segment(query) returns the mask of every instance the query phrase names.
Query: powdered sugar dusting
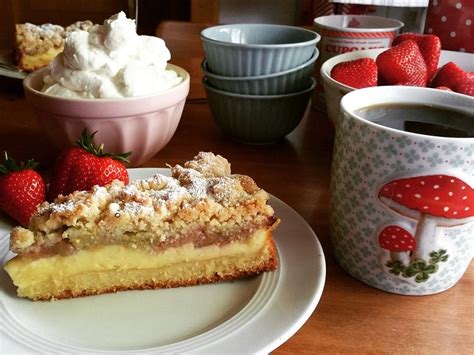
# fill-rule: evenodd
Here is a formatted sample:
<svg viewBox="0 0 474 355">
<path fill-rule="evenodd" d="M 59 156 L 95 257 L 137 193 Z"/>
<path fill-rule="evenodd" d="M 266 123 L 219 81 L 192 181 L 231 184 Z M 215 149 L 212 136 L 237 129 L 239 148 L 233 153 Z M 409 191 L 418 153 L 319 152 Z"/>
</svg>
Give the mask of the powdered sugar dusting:
<svg viewBox="0 0 474 355">
<path fill-rule="evenodd" d="M 78 191 L 74 193 L 74 198 L 66 197 L 58 199 L 56 203 L 46 204 L 40 207 L 39 211 L 53 213 L 68 213 L 75 212 L 81 214 L 88 214 L 87 210 L 94 208 L 98 209 L 107 208 L 109 214 L 122 214 L 139 215 L 156 213 L 165 213 L 165 210 L 178 208 L 183 205 L 191 205 L 197 201 L 212 200 L 225 206 L 229 205 L 245 197 L 246 192 L 241 185 L 239 178 L 229 174 L 230 165 L 225 158 L 208 153 L 201 153 L 193 160 L 185 163 L 185 167 L 177 165 L 172 168 L 172 177 L 158 174 L 150 178 L 135 181 L 124 187 L 121 182 L 115 181 L 110 185 L 105 187 L 95 186 L 89 191 Z"/>
<path fill-rule="evenodd" d="M 124 187 L 122 191 L 124 195 L 132 196 L 136 195 L 138 191 L 137 186 L 133 184 L 132 184 Z"/>
<path fill-rule="evenodd" d="M 226 198 L 233 189 L 234 186 L 236 182 L 232 179 L 229 177 L 224 177 L 220 179 L 219 179 L 216 184 L 212 187 L 212 192 L 216 200 L 225 200 Z"/>
<path fill-rule="evenodd" d="M 183 169 L 181 173 L 186 177 L 188 183 L 186 187 L 192 197 L 199 199 L 205 198 L 208 194 L 207 195 L 208 186 L 208 182 L 201 173 L 193 169 Z"/>
<path fill-rule="evenodd" d="M 109 195 L 109 194 L 106 188 L 102 186 L 97 186 L 97 185 L 92 188 L 92 193 L 94 197 L 100 200 L 102 200 L 106 199 Z"/>
<path fill-rule="evenodd" d="M 49 206 L 49 210 L 53 213 L 61 213 L 72 212 L 77 209 L 78 205 L 75 201 L 71 200 L 69 200 L 63 203 L 51 203 Z"/>
<path fill-rule="evenodd" d="M 134 201 L 130 201 L 132 202 L 128 202 L 123 205 L 123 211 L 128 214 L 138 215 L 143 214 L 150 214 L 154 212 L 154 211 L 153 207 L 144 205 Z"/>
<path fill-rule="evenodd" d="M 210 152 L 199 152 L 199 154 L 192 160 L 185 163 L 184 167 L 189 169 L 193 169 L 199 172 L 206 177 L 220 177 L 230 175 L 231 171 L 230 163 L 223 157 L 219 155 L 216 155 Z"/>
</svg>

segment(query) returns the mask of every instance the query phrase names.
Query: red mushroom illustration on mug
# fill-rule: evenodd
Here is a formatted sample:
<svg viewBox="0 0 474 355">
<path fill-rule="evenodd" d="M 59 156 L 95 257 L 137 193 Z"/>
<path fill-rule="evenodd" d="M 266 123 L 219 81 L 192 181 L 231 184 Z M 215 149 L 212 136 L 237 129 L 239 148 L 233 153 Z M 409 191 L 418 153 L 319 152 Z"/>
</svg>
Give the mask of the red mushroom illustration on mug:
<svg viewBox="0 0 474 355">
<path fill-rule="evenodd" d="M 410 262 L 410 258 L 411 252 L 415 249 L 416 241 L 412 234 L 405 229 L 400 226 L 396 225 L 389 225 L 382 229 L 379 235 L 379 244 L 381 248 L 390 252 L 390 261 L 400 261 L 403 265 L 408 266 Z"/>
<path fill-rule="evenodd" d="M 415 236 L 417 246 L 414 254 L 414 258 L 428 259 L 430 252 L 434 250 L 437 228 L 442 227 L 451 227 L 466 224 L 474 221 L 474 189 L 460 179 L 452 176 L 444 175 L 428 175 L 397 179 L 386 184 L 379 190 L 379 198 L 386 207 L 404 216 L 418 221 Z"/>
<path fill-rule="evenodd" d="M 437 175 L 427 175 L 396 179 L 383 185 L 378 194 L 380 201 L 390 210 L 416 221 L 415 241 L 410 265 L 404 273 L 404 277 L 410 277 L 416 274 L 417 269 L 424 273 L 423 277 L 418 277 L 416 282 L 427 281 L 426 267 L 436 266 L 434 269 L 430 268 L 428 274 L 436 271 L 438 262 L 445 262 L 448 257 L 446 250 L 438 249 L 437 244 L 438 233 L 439 228 L 448 228 L 474 222 L 474 189 L 464 181 L 453 176 L 439 174 Z M 393 261 L 390 265 L 394 265 Z"/>
</svg>

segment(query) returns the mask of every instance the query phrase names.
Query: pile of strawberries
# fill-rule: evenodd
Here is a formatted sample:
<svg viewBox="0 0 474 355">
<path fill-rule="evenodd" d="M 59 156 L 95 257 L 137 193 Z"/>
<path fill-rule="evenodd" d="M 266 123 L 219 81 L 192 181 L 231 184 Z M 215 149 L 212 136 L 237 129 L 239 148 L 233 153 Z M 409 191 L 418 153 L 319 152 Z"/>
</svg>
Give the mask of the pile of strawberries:
<svg viewBox="0 0 474 355">
<path fill-rule="evenodd" d="M 62 152 L 57 159 L 54 166 L 48 191 L 41 175 L 34 170 L 38 165 L 32 160 L 18 164 L 5 153 L 5 162 L 0 167 L 0 210 L 7 214 L 23 226 L 27 226 L 38 205 L 47 200 L 52 201 L 59 195 L 67 195 L 77 190 L 88 190 L 96 185 L 104 186 L 116 179 L 128 184 L 129 178 L 126 167 L 128 156 L 132 153 L 115 154 L 105 153 L 103 144 L 95 146 L 92 139 L 96 133 L 90 134 L 85 129 L 77 142 L 77 146 L 68 149 Z"/>
<path fill-rule="evenodd" d="M 466 72 L 454 63 L 450 61 L 438 69 L 439 60 L 441 53 L 441 43 L 439 37 L 432 35 L 423 35 L 415 33 L 404 33 L 395 38 L 391 48 L 378 55 L 376 60 L 365 58 L 339 63 L 331 69 L 331 77 L 337 81 L 354 88 L 360 88 L 385 85 L 398 85 L 428 87 L 457 92 L 474 97 L 474 73 Z"/>
</svg>

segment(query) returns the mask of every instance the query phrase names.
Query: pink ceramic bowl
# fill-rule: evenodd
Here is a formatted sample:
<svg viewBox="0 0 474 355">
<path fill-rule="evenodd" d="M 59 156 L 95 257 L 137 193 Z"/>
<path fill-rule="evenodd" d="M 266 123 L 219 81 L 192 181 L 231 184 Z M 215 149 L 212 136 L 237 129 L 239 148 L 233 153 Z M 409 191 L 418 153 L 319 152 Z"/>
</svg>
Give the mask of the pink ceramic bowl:
<svg viewBox="0 0 474 355">
<path fill-rule="evenodd" d="M 137 166 L 147 161 L 163 148 L 171 139 L 179 123 L 190 86 L 190 76 L 183 68 L 169 64 L 168 68 L 177 72 L 184 79 L 181 83 L 166 91 L 151 95 L 118 99 L 76 99 L 64 98 L 45 94 L 40 91 L 43 85 L 43 78 L 49 68 L 42 69 L 29 74 L 24 80 L 25 95 L 35 110 L 40 125 L 51 142 L 60 149 L 73 145 L 80 136 L 83 129 L 87 128 L 91 133 L 97 131 L 95 138 L 95 143 L 104 143 L 106 151 L 119 153 L 131 151 L 130 166 Z"/>
</svg>

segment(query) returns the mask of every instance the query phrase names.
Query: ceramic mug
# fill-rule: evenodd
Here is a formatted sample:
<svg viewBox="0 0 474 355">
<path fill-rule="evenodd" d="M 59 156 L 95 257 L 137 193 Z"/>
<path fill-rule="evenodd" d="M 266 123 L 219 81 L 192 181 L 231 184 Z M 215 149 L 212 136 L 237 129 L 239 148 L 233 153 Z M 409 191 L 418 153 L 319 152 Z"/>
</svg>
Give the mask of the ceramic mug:
<svg viewBox="0 0 474 355">
<path fill-rule="evenodd" d="M 319 81 L 320 69 L 325 61 L 337 55 L 360 50 L 389 48 L 393 40 L 405 24 L 398 20 L 390 18 L 377 16 L 357 15 L 349 15 L 333 15 L 317 17 L 313 21 L 313 27 L 315 31 L 321 35 L 321 41 L 317 44 L 320 51 L 320 55 L 316 63 L 314 72 L 315 78 Z M 326 110 L 324 95 L 324 87 L 320 84 L 316 89 L 313 95 L 313 104 L 317 109 Z"/>
<path fill-rule="evenodd" d="M 356 90 L 344 96 L 341 102 L 341 113 L 338 118 L 334 148 L 331 178 L 330 224 L 332 244 L 337 261 L 351 275 L 369 285 L 390 292 L 407 295 L 426 295 L 444 291 L 455 285 L 472 261 L 474 246 L 474 138 L 454 138 L 414 133 L 389 127 L 369 121 L 357 114 L 357 110 L 378 105 L 402 104 L 407 105 L 425 104 L 457 109 L 467 113 L 474 121 L 474 97 L 433 89 L 397 86 L 388 86 Z"/>
</svg>

